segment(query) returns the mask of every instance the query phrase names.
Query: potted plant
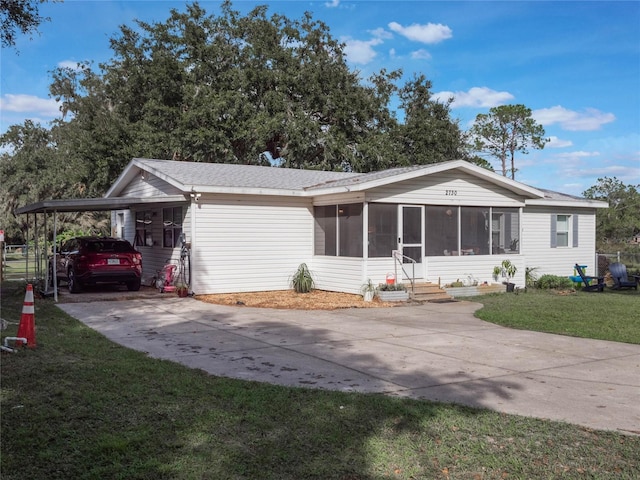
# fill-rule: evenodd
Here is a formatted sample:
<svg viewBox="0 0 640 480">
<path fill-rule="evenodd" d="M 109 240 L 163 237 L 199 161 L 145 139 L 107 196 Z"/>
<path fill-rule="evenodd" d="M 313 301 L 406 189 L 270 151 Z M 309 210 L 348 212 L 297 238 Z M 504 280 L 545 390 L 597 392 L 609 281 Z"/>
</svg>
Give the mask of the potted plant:
<svg viewBox="0 0 640 480">
<path fill-rule="evenodd" d="M 188 286 L 186 284 L 182 283 L 176 283 L 175 288 L 176 294 L 180 297 L 187 297 L 189 292 L 188 290 Z"/>
<path fill-rule="evenodd" d="M 386 302 L 404 301 L 408 300 L 409 294 L 404 284 L 398 283 L 383 283 L 378 286 L 377 290 L 377 294 L 380 300 Z"/>
<path fill-rule="evenodd" d="M 376 288 L 371 279 L 368 279 L 366 283 L 362 285 L 361 289 L 363 296 L 365 302 L 371 302 L 376 292 Z"/>
<path fill-rule="evenodd" d="M 507 292 L 513 292 L 515 288 L 515 284 L 510 281 L 515 275 L 517 271 L 517 268 L 510 260 L 506 259 L 501 262 L 501 265 L 494 267 L 493 272 L 494 278 L 496 278 L 500 275 L 506 279 L 505 283 Z"/>
</svg>

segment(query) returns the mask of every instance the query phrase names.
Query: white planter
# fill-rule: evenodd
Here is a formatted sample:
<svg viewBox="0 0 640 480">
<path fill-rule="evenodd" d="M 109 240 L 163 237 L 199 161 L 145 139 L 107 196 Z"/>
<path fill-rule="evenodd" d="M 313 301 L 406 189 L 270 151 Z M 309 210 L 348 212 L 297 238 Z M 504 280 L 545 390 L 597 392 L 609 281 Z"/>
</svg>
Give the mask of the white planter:
<svg viewBox="0 0 640 480">
<path fill-rule="evenodd" d="M 501 284 L 493 284 L 489 285 L 484 285 L 461 287 L 445 287 L 444 289 L 451 297 L 456 298 L 463 297 L 478 296 L 493 293 L 500 293 L 505 292 L 505 286 Z"/>
<path fill-rule="evenodd" d="M 378 291 L 378 296 L 381 301 L 386 302 L 396 302 L 407 301 L 409 297 L 409 292 L 404 290 L 400 290 L 396 291 Z"/>
<path fill-rule="evenodd" d="M 364 301 L 366 302 L 370 302 L 372 301 L 374 296 L 374 292 L 372 291 L 365 291 L 363 294 Z"/>
</svg>

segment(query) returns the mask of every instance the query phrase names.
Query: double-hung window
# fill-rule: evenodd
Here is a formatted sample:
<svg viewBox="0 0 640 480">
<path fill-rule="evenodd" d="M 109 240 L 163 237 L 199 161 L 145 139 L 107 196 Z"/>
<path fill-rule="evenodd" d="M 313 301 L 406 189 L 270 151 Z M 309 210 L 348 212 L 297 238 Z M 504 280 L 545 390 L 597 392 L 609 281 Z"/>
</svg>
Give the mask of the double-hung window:
<svg viewBox="0 0 640 480">
<path fill-rule="evenodd" d="M 182 207 L 175 207 L 171 208 L 163 208 L 163 247 L 168 247 L 172 248 L 177 246 L 182 232 Z"/>
<path fill-rule="evenodd" d="M 147 210 L 145 211 L 135 211 L 135 231 L 134 246 L 153 246 L 153 241 L 151 228 L 152 220 L 152 212 Z"/>
<path fill-rule="evenodd" d="M 551 217 L 551 238 L 550 240 L 552 248 L 561 247 L 579 247 L 579 222 L 578 224 L 579 216 L 575 214 L 553 214 Z"/>
</svg>

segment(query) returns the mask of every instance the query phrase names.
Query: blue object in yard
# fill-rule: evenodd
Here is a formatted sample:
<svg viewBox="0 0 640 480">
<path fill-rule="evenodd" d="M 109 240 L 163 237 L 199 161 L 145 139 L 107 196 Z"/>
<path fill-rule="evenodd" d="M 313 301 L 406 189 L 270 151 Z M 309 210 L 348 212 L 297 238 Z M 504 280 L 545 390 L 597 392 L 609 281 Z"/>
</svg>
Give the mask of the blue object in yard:
<svg viewBox="0 0 640 480">
<path fill-rule="evenodd" d="M 582 280 L 580 276 L 576 275 L 575 276 L 571 276 L 567 277 L 574 283 L 574 286 L 576 289 L 580 287 L 582 282 Z"/>
</svg>

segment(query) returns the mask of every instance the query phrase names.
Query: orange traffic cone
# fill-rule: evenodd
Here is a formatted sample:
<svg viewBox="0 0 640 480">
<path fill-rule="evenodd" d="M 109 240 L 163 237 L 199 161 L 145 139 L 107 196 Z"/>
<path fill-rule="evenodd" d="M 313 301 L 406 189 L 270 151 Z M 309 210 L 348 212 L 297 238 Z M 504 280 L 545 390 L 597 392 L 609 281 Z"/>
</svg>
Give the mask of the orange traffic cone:
<svg viewBox="0 0 640 480">
<path fill-rule="evenodd" d="M 36 347 L 34 308 L 34 298 L 32 285 L 28 283 L 21 317 L 18 329 L 17 336 L 19 338 L 27 338 L 27 347 L 32 348 Z M 22 340 L 16 341 L 16 346 L 22 345 Z"/>
</svg>

